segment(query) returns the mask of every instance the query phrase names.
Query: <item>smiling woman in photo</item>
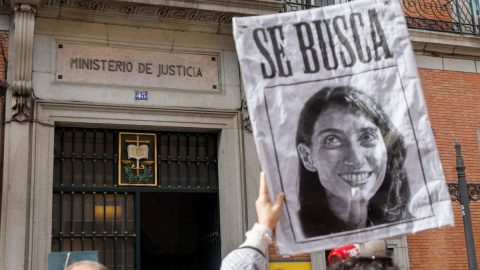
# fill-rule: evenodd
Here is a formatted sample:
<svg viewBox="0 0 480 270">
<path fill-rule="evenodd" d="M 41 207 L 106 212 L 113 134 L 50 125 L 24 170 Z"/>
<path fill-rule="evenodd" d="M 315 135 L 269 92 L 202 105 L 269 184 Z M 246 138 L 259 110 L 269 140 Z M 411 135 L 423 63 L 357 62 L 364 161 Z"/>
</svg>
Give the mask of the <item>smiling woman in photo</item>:
<svg viewBox="0 0 480 270">
<path fill-rule="evenodd" d="M 409 219 L 408 204 L 410 193 L 404 163 L 406 152 L 402 137 L 378 104 L 368 96 L 350 86 L 342 86 L 334 88 L 327 87 L 314 94 L 306 103 L 301 111 L 296 138 L 296 143 L 299 159 L 299 196 L 300 206 L 299 217 L 305 237 L 313 237 Z"/>
</svg>

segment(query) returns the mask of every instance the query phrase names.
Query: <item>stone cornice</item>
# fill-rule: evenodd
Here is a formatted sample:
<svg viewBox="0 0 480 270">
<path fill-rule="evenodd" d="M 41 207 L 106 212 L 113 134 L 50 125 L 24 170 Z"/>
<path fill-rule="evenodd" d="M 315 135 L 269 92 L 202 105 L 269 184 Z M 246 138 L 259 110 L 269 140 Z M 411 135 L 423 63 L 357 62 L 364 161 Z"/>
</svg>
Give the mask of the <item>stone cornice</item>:
<svg viewBox="0 0 480 270">
<path fill-rule="evenodd" d="M 116 1 L 79 0 L 45 0 L 43 7 L 39 12 L 39 17 L 43 17 L 63 19 L 69 19 L 69 15 L 76 13 L 83 15 L 84 17 L 83 21 L 94 20 L 96 16 L 98 17 L 102 16 L 111 18 L 113 20 L 120 20 L 124 18 L 128 20 L 128 17 L 146 20 L 170 19 L 193 21 L 207 22 L 226 23 L 231 22 L 231 17 L 239 14 L 212 11 L 196 9 L 191 9 L 172 6 L 167 6 L 149 5 Z M 81 18 L 75 18 L 76 20 Z"/>
<path fill-rule="evenodd" d="M 119 0 L 119 2 L 155 5 L 167 6 L 194 9 L 208 10 L 220 12 L 234 13 L 246 15 L 261 15 L 274 13 L 278 13 L 283 5 L 283 1 L 271 0 L 194 0 L 196 1 L 188 0 L 177 0 L 173 1 L 169 0 Z"/>
<path fill-rule="evenodd" d="M 409 34 L 412 45 L 415 52 L 428 55 L 441 56 L 446 56 L 458 58 L 463 58 L 480 59 L 480 38 L 475 36 L 439 32 L 423 30 L 409 29 Z"/>
<path fill-rule="evenodd" d="M 201 1 L 164 1 L 159 0 L 155 1 L 141 0 L 120 1 L 96 0 L 43 0 L 41 9 L 39 9 L 39 16 L 45 15 L 50 17 L 56 13 L 61 17 L 60 11 L 75 10 L 82 13 L 102 13 L 109 16 L 132 16 L 158 18 L 169 18 L 198 21 L 213 21 L 221 23 L 230 22 L 231 17 L 236 16 L 258 15 L 276 13 L 280 11 L 283 2 L 268 0 L 247 0 Z"/>
<path fill-rule="evenodd" d="M 95 2 L 101 5 L 104 4 L 116 4 L 124 6 L 132 6 L 136 7 L 151 6 L 159 6 L 202 10 L 209 11 L 213 11 L 221 13 L 232 13 L 246 15 L 260 15 L 274 13 L 278 13 L 284 2 L 275 0 L 97 0 L 93 1 L 73 0 L 5 0 L 5 4 L 13 10 L 16 5 L 23 4 L 28 4 L 36 7 L 40 10 L 45 5 L 49 6 L 53 4 L 68 6 L 73 3 L 77 3 L 84 6 L 84 2 Z"/>
<path fill-rule="evenodd" d="M 178 30 L 227 34 L 231 34 L 231 24 L 233 16 L 240 16 L 276 13 L 281 9 L 282 2 L 271 0 L 214 0 L 210 1 L 200 0 L 195 1 L 189 0 L 168 1 L 164 0 L 126 0 L 122 1 L 94 0 L 42 0 L 41 8 L 38 9 L 38 17 L 112 24 L 130 26 Z"/>
</svg>

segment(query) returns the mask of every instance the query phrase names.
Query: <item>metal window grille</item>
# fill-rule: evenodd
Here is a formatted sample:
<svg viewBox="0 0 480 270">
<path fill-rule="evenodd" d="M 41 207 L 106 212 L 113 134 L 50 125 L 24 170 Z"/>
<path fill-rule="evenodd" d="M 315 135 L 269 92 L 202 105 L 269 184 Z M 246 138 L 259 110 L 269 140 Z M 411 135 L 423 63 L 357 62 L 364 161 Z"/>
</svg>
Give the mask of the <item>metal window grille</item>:
<svg viewBox="0 0 480 270">
<path fill-rule="evenodd" d="M 403 6 L 406 20 L 409 28 L 421 29 L 435 31 L 477 35 L 480 33 L 479 22 L 479 7 L 478 0 L 403 0 Z"/>
<path fill-rule="evenodd" d="M 158 179 L 159 187 L 165 187 L 169 188 L 174 187 L 192 189 L 190 188 L 203 189 L 218 189 L 218 185 L 217 162 L 216 157 L 217 149 L 216 134 L 208 134 L 170 133 L 157 133 L 158 145 L 163 147 L 158 147 Z"/>
<path fill-rule="evenodd" d="M 99 261 L 111 269 L 140 269 L 139 255 L 140 251 L 140 192 L 191 192 L 218 193 L 217 152 L 216 134 L 167 132 L 157 132 L 157 159 L 158 171 L 156 176 L 158 185 L 153 187 L 118 187 L 118 131 L 114 130 L 70 128 L 59 128 L 55 129 L 54 160 L 52 238 L 52 251 L 76 251 L 99 250 Z M 212 261 L 218 261 L 220 250 L 216 250 Z M 219 238 L 217 232 L 216 243 L 212 248 L 219 248 Z M 218 222 L 212 230 L 218 232 Z M 218 214 L 215 209 L 215 217 L 218 221 Z"/>
<path fill-rule="evenodd" d="M 406 21 L 409 28 L 433 31 L 456 33 L 461 34 L 476 35 L 480 35 L 480 9 L 479 0 L 403 0 L 402 5 Z M 340 4 L 348 2 L 353 0 L 276 0 L 284 2 L 281 12 L 295 11 Z M 387 3 L 392 0 L 385 0 Z"/>
<path fill-rule="evenodd" d="M 302 10 L 333 5 L 338 4 L 345 3 L 350 1 L 352 0 L 284 0 L 276 0 L 279 1 L 283 1 L 284 5 L 281 11 L 282 12 L 286 12 Z"/>
</svg>

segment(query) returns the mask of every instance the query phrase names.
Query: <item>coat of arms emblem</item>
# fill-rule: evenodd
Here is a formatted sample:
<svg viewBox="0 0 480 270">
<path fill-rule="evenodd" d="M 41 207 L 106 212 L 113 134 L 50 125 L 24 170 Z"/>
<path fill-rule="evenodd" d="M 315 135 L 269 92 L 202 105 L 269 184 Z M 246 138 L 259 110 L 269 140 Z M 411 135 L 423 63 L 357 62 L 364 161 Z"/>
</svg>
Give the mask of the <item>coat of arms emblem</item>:
<svg viewBox="0 0 480 270">
<path fill-rule="evenodd" d="M 120 132 L 119 135 L 119 182 L 119 186 L 129 185 L 144 186 L 155 186 L 157 182 L 156 177 L 157 172 L 156 155 L 156 134 L 150 133 L 138 133 Z"/>
</svg>

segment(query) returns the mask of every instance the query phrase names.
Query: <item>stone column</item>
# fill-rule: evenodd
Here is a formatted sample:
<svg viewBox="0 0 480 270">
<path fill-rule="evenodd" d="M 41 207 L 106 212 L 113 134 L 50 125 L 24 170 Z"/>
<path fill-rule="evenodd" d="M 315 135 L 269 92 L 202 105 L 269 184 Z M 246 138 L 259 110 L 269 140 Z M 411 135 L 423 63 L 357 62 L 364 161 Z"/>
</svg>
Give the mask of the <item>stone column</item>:
<svg viewBox="0 0 480 270">
<path fill-rule="evenodd" d="M 34 27 L 36 9 L 29 5 L 21 4 L 14 7 L 14 31 L 11 31 L 11 37 L 9 58 L 11 65 L 9 72 L 10 85 L 7 91 L 4 167 L 4 172 L 2 206 L 0 232 L 0 269 L 19 270 L 38 268 L 31 265 L 32 241 L 33 211 L 32 182 L 32 148 L 34 136 L 33 132 L 34 128 L 32 121 L 29 121 L 31 116 L 30 105 L 30 99 L 32 87 L 32 62 Z"/>
</svg>

